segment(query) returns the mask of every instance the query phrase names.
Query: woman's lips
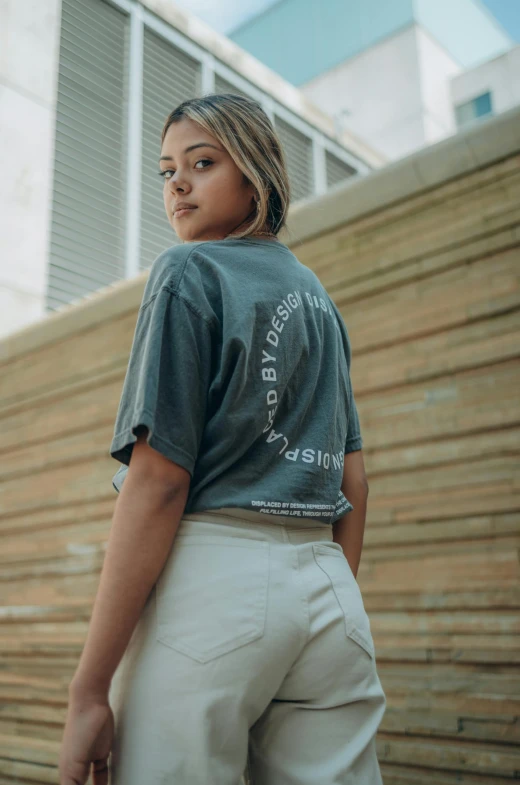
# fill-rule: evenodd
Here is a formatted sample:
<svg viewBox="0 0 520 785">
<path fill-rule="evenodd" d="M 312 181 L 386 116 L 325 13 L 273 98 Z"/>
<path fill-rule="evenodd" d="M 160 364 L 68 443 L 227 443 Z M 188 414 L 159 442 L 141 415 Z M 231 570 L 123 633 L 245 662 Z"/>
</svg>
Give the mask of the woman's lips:
<svg viewBox="0 0 520 785">
<path fill-rule="evenodd" d="M 184 208 L 176 210 L 173 215 L 176 218 L 180 217 L 191 212 L 195 209 L 198 209 L 195 207 L 191 207 L 193 208 Z"/>
</svg>

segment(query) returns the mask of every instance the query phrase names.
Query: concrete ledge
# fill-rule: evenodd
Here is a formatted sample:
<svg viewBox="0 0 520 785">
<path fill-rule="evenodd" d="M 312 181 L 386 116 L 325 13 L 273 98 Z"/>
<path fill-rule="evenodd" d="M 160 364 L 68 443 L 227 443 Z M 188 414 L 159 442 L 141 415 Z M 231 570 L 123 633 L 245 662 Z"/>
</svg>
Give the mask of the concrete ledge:
<svg viewBox="0 0 520 785">
<path fill-rule="evenodd" d="M 116 317 L 130 311 L 135 311 L 135 316 L 141 303 L 145 285 L 149 273 L 146 271 L 131 279 L 122 279 L 87 296 L 79 302 L 68 305 L 0 340 L 0 363 L 6 363 L 24 354 L 32 352 L 45 345 L 55 343 L 83 330 L 87 330 L 105 320 L 109 323 Z"/>
<path fill-rule="evenodd" d="M 516 107 L 498 116 L 487 119 L 434 145 L 423 148 L 382 168 L 361 176 L 357 175 L 344 183 L 339 183 L 325 195 L 302 201 L 289 212 L 288 230 L 279 236 L 282 241 L 292 247 L 346 224 L 395 202 L 401 201 L 446 182 L 487 166 L 494 162 L 520 152 L 520 107 Z"/>
</svg>

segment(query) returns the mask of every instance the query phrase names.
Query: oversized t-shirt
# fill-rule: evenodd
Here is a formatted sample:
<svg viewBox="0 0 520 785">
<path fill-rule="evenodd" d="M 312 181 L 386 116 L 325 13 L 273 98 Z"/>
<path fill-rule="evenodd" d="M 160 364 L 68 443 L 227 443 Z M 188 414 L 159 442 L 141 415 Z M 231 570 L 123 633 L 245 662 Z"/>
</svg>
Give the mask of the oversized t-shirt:
<svg viewBox="0 0 520 785">
<path fill-rule="evenodd" d="M 183 243 L 164 250 L 152 264 L 137 317 L 130 356 L 116 418 L 110 455 L 123 464 L 113 478 L 113 487 L 119 492 L 127 472 L 139 425 L 148 427 L 147 443 L 162 455 L 185 468 L 191 476 L 185 514 L 228 508 L 240 508 L 272 516 L 292 516 L 331 524 L 354 508 L 341 491 L 345 453 L 362 449 L 362 436 L 350 377 L 351 345 L 343 317 L 313 271 L 299 261 L 295 254 L 277 239 L 247 237 Z"/>
</svg>

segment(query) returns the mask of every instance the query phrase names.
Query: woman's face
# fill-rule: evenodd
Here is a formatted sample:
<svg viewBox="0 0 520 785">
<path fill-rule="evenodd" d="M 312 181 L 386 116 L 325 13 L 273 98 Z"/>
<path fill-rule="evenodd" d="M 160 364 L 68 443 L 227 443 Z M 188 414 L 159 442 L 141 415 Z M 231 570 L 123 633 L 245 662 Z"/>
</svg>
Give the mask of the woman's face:
<svg viewBox="0 0 520 785">
<path fill-rule="evenodd" d="M 166 134 L 161 148 L 160 169 L 164 174 L 163 199 L 168 220 L 179 238 L 185 242 L 223 239 L 234 231 L 242 231 L 245 225 L 238 228 L 255 209 L 254 194 L 254 185 L 245 183 L 243 174 L 220 142 L 197 123 L 184 117 L 179 121 L 172 124 Z M 181 212 L 175 212 L 183 201 L 194 207 Z M 196 149 L 187 149 L 196 145 Z M 252 214 L 248 223 L 253 220 Z"/>
</svg>

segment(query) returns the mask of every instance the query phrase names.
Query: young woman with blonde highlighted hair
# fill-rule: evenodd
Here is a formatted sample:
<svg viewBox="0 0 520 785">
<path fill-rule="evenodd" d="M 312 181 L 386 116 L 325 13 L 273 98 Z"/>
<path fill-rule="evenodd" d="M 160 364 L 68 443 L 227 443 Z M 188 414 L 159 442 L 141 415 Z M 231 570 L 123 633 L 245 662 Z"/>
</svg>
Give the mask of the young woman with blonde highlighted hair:
<svg viewBox="0 0 520 785">
<path fill-rule="evenodd" d="M 113 481 L 118 497 L 86 644 L 69 690 L 70 700 L 60 759 L 60 785 L 85 783 L 92 766 L 95 785 L 120 785 L 239 785 L 243 777 L 256 785 L 382 785 L 374 739 L 387 702 L 377 673 L 373 637 L 355 575 L 361 553 L 352 546 L 365 512 L 368 489 L 364 473 L 360 425 L 350 378 L 351 347 L 341 314 L 318 279 L 277 236 L 286 224 L 290 193 L 285 156 L 273 125 L 257 101 L 232 94 L 212 94 L 182 102 L 166 119 L 158 155 L 166 215 L 179 241 L 157 256 L 146 279 L 109 453 L 122 464 Z"/>
</svg>

